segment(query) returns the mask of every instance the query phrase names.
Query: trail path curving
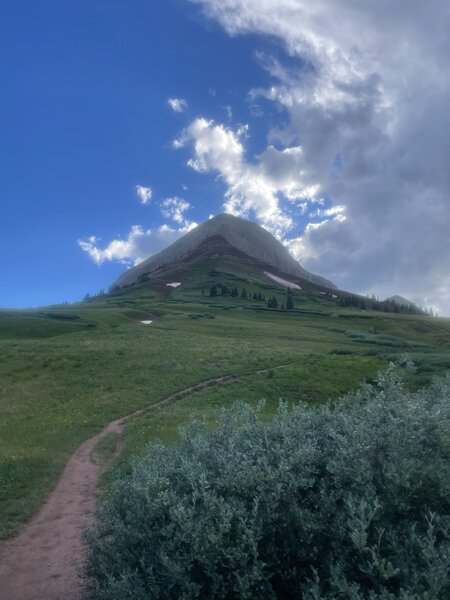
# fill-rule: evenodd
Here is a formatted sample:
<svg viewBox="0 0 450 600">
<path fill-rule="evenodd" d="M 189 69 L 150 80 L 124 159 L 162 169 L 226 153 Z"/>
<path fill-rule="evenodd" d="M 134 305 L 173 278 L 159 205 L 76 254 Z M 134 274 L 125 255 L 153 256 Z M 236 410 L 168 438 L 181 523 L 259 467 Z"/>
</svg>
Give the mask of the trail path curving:
<svg viewBox="0 0 450 600">
<path fill-rule="evenodd" d="M 227 375 L 206 380 L 169 396 L 154 404 L 111 422 L 99 433 L 81 444 L 69 459 L 55 487 L 39 511 L 23 528 L 18 536 L 0 544 L 0 600 L 81 600 L 81 583 L 79 577 L 79 571 L 83 561 L 84 549 L 82 534 L 84 528 L 92 524 L 94 516 L 100 476 L 105 467 L 95 464 L 91 459 L 91 452 L 99 440 L 109 433 L 116 432 L 121 438 L 125 420 L 190 395 L 211 385 L 218 385 L 237 381 L 250 373 L 239 375 Z M 258 371 L 253 374 L 260 374 L 273 369 L 283 368 L 285 364 L 269 369 Z M 120 452 L 121 444 L 119 443 L 116 451 L 116 455 Z"/>
</svg>

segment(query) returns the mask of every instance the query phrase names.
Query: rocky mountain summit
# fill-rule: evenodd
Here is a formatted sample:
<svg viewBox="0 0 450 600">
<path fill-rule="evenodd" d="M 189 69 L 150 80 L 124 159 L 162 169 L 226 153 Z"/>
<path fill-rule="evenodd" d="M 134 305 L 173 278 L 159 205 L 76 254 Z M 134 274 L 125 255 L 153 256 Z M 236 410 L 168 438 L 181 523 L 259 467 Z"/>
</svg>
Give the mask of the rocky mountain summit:
<svg viewBox="0 0 450 600">
<path fill-rule="evenodd" d="M 117 281 L 115 285 L 121 287 L 135 284 L 147 277 L 162 275 L 165 271 L 182 264 L 187 264 L 202 256 L 228 255 L 241 258 L 244 263 L 246 258 L 261 263 L 261 269 L 271 268 L 276 274 L 288 275 L 294 278 L 299 278 L 319 286 L 331 289 L 336 289 L 335 285 L 326 279 L 307 271 L 293 258 L 285 247 L 267 230 L 253 222 L 227 214 L 220 214 L 199 225 L 165 249 L 126 271 Z"/>
</svg>

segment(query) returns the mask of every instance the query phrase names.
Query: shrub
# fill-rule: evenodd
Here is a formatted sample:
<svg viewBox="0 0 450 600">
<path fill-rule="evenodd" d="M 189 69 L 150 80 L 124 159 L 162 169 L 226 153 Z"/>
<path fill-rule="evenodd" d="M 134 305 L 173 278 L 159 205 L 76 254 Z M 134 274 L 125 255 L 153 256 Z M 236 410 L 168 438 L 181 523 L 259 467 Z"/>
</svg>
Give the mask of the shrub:
<svg viewBox="0 0 450 600">
<path fill-rule="evenodd" d="M 151 445 L 146 456 L 135 461 L 131 473 L 116 483 L 98 513 L 97 527 L 87 535 L 89 547 L 85 572 L 90 597 L 96 600 L 191 599 L 262 599 L 439 600 L 450 597 L 450 434 L 450 377 L 435 383 L 427 390 L 411 394 L 405 390 L 393 366 L 371 386 L 367 384 L 335 404 L 316 408 L 280 406 L 277 416 L 269 423 L 261 421 L 259 411 L 241 404 L 223 413 L 220 427 L 209 433 L 198 422 L 184 431 L 180 446 Z"/>
<path fill-rule="evenodd" d="M 76 314 L 72 313 L 64 313 L 51 312 L 47 313 L 44 313 L 48 318 L 62 320 L 76 320 L 80 319 L 80 316 Z"/>
</svg>

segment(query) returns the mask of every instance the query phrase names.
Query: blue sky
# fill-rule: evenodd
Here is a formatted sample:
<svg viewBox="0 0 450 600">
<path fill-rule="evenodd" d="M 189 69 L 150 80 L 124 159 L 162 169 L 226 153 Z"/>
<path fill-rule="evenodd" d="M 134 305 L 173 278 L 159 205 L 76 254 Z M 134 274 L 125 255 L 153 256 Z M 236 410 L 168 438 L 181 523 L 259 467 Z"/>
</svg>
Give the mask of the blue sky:
<svg viewBox="0 0 450 600">
<path fill-rule="evenodd" d="M 449 86 L 442 74 L 448 55 L 444 35 L 434 43 L 437 23 L 449 24 L 445 3 L 431 1 L 425 15 L 419 5 L 404 19 L 382 3 L 364 13 L 355 9 L 354 3 L 344 0 L 337 15 L 335 3 L 319 0 L 312 15 L 305 0 L 273 0 L 262 4 L 254 0 L 132 0 L 96 0 L 58 1 L 4 0 L 0 8 L 1 93 L 0 98 L 0 306 L 21 307 L 77 300 L 108 286 L 129 265 L 162 248 L 196 224 L 224 210 L 250 218 L 272 230 L 307 268 L 329 278 L 345 289 L 382 296 L 396 292 L 443 311 L 449 308 L 450 258 L 445 220 L 450 218 L 445 160 Z M 412 42 L 408 52 L 402 55 L 399 36 Z M 400 66 L 404 75 L 401 86 L 394 77 Z M 441 124 L 434 127 L 430 111 Z"/>
</svg>

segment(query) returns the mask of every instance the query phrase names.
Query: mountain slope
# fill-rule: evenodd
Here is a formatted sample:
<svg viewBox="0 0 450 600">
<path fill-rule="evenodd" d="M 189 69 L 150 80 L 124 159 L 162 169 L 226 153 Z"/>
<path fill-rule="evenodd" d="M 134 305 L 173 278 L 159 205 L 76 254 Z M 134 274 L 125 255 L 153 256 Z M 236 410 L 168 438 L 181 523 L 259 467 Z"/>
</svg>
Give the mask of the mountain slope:
<svg viewBox="0 0 450 600">
<path fill-rule="evenodd" d="M 244 261 L 247 256 L 271 267 L 278 272 L 303 279 L 320 286 L 335 289 L 336 286 L 329 281 L 304 269 L 289 253 L 285 247 L 266 230 L 255 223 L 227 214 L 221 214 L 201 224 L 165 249 L 125 272 L 117 281 L 115 285 L 121 287 L 138 283 L 144 276 L 160 274 L 176 265 L 187 263 L 202 255 L 226 254 L 239 255 Z"/>
</svg>

